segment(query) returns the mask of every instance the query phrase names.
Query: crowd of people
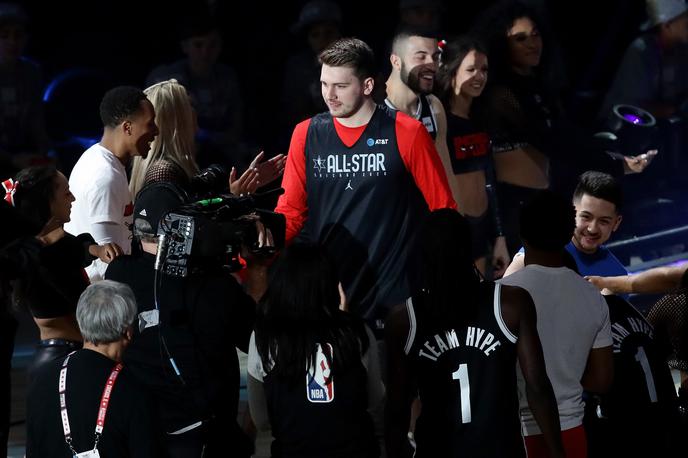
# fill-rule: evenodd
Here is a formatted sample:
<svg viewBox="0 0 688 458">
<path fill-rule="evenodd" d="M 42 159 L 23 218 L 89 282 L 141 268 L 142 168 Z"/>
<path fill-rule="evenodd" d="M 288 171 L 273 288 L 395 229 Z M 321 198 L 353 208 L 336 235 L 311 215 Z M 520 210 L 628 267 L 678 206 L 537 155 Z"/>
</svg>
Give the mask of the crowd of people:
<svg viewBox="0 0 688 458">
<path fill-rule="evenodd" d="M 30 369 L 27 402 L 27 457 L 249 457 L 258 431 L 271 433 L 273 457 L 523 457 L 671 456 L 680 453 L 680 437 L 688 426 L 688 309 L 685 267 L 662 268 L 631 276 L 605 244 L 622 223 L 624 175 L 645 173 L 658 150 L 645 148 L 625 156 L 577 126 L 566 114 L 544 66 L 541 20 L 531 8 L 514 0 L 501 1 L 478 16 L 470 34 L 443 40 L 437 34 L 434 2 L 401 2 L 407 18 L 389 42 L 389 75 L 383 75 L 373 49 L 361 39 L 340 36 L 341 10 L 329 0 L 306 3 L 293 30 L 307 35 L 311 51 L 290 61 L 295 71 L 286 82 L 297 116 L 287 154 L 229 155 L 240 142 L 242 99 L 234 71 L 217 62 L 222 44 L 220 29 L 208 16 L 189 24 L 180 40 L 186 59 L 152 70 L 146 90 L 126 85 L 108 89 L 100 103 L 103 137 L 83 152 L 70 172 L 49 163 L 25 167 L 3 182 L 1 260 L 3 367 L 9 364 L 16 326 L 10 314 L 29 311 L 41 336 Z M 688 40 L 688 7 L 683 0 L 647 0 L 648 12 L 659 42 L 677 52 Z M 248 415 L 238 421 L 240 366 L 235 348 L 247 354 Z M 628 301 L 630 293 L 669 293 L 644 316 Z M 27 17 L 0 7 L 0 30 L 22 28 Z M 613 95 L 659 116 L 654 99 L 619 96 L 620 82 Z M 677 394 L 669 368 L 681 371 L 682 385 Z M 264 198 L 264 191 L 282 187 L 276 202 Z"/>
</svg>

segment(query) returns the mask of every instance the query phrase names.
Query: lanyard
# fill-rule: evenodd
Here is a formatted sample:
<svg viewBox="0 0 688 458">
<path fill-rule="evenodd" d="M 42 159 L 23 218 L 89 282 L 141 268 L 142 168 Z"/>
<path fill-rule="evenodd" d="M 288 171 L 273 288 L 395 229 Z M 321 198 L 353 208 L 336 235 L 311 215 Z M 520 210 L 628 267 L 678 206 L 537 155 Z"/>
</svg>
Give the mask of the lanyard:
<svg viewBox="0 0 688 458">
<path fill-rule="evenodd" d="M 117 378 L 123 367 L 122 363 L 117 363 L 110 373 L 103 391 L 99 407 L 95 430 L 95 444 L 93 450 L 96 450 L 104 427 L 106 415 L 111 395 L 113 389 Z M 66 401 L 67 364 L 74 351 L 65 358 L 60 372 L 58 388 L 59 392 L 61 415 L 65 440 L 74 456 L 78 454 L 73 447 L 72 442 L 71 430 L 68 415 Z"/>
</svg>

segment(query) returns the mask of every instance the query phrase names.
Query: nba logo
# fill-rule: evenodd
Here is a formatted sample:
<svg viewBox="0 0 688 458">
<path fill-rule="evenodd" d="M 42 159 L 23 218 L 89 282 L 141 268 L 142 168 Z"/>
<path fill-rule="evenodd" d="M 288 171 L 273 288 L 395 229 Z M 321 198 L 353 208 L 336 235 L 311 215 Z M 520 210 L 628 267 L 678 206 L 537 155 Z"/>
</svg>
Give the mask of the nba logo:
<svg viewBox="0 0 688 458">
<path fill-rule="evenodd" d="M 331 374 L 330 364 L 325 354 L 326 351 L 328 357 L 332 360 L 333 351 L 331 345 L 327 343 L 324 348 L 317 343 L 315 363 L 315 367 L 311 367 L 306 374 L 306 392 L 308 401 L 315 403 L 328 403 L 334 401 L 334 383 Z"/>
</svg>

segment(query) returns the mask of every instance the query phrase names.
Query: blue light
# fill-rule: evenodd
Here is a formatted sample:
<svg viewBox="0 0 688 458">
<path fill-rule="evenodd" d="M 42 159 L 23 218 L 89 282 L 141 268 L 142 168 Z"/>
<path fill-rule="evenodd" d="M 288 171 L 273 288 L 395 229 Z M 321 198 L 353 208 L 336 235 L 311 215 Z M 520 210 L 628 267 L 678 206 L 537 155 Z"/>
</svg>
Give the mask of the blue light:
<svg viewBox="0 0 688 458">
<path fill-rule="evenodd" d="M 90 76 L 99 75 L 99 72 L 92 69 L 84 68 L 79 67 L 67 70 L 58 75 L 47 85 L 43 95 L 43 102 L 49 102 L 51 99 L 56 88 L 66 80 L 76 77 L 83 76 Z"/>
</svg>

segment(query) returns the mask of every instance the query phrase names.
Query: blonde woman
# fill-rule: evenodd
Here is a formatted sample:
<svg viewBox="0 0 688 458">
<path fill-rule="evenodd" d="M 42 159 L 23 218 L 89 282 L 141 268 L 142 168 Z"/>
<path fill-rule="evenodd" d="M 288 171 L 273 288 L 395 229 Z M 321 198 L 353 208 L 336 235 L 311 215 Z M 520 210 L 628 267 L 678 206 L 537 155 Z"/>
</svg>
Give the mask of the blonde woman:
<svg viewBox="0 0 688 458">
<path fill-rule="evenodd" d="M 228 178 L 228 184 L 231 192 L 235 194 L 253 193 L 257 188 L 271 182 L 281 175 L 286 159 L 283 154 L 262 162 L 263 152 L 259 153 L 241 177 L 236 178 L 237 171 L 233 166 L 227 178 L 220 167 L 213 167 L 199 175 L 199 169 L 195 159 L 196 147 L 194 139 L 197 129 L 196 114 L 192 106 L 191 100 L 185 88 L 173 78 L 153 85 L 144 90 L 147 97 L 154 106 L 159 134 L 151 144 L 147 157 L 136 157 L 133 163 L 130 181 L 130 190 L 133 197 L 148 183 L 164 181 L 171 182 L 192 193 L 199 182 L 213 181 L 212 185 L 217 185 L 218 179 Z"/>
</svg>

